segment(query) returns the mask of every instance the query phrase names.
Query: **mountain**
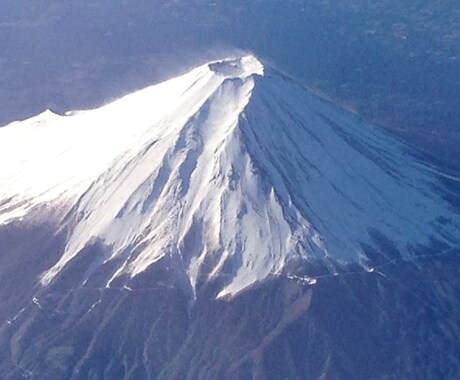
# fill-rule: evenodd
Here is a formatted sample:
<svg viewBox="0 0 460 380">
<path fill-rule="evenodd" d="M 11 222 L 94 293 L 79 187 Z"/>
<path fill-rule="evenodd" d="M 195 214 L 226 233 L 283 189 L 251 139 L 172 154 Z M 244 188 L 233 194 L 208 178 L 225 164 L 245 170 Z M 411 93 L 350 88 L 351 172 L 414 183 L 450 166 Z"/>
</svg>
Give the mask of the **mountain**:
<svg viewBox="0 0 460 380">
<path fill-rule="evenodd" d="M 1 291 L 0 370 L 6 380 L 25 377 L 62 379 L 217 378 L 411 378 L 454 375 L 460 368 L 455 342 L 460 336 L 454 315 L 459 306 L 458 257 L 460 242 L 460 219 L 453 184 L 460 179 L 442 173 L 399 140 L 314 95 L 251 55 L 210 62 L 172 80 L 136 92 L 97 109 L 57 115 L 50 111 L 0 129 L 0 273 Z"/>
<path fill-rule="evenodd" d="M 312 1 L 286 0 L 245 1 L 241 0 L 160 0 L 121 2 L 106 0 L 81 0 L 77 3 L 55 0 L 42 0 L 38 5 L 26 0 L 0 3 L 1 56 L 0 65 L 0 125 L 33 115 L 48 107 L 62 113 L 70 109 L 83 109 L 100 105 L 107 100 L 178 75 L 193 67 L 223 56 L 240 54 L 237 49 L 253 52 L 302 83 L 371 121 L 390 129 L 443 163 L 443 169 L 460 170 L 457 150 L 460 140 L 458 121 L 460 117 L 460 87 L 457 78 L 460 67 L 460 16 L 458 0 L 419 0 L 415 2 L 392 0 L 382 3 L 363 0 Z"/>
</svg>

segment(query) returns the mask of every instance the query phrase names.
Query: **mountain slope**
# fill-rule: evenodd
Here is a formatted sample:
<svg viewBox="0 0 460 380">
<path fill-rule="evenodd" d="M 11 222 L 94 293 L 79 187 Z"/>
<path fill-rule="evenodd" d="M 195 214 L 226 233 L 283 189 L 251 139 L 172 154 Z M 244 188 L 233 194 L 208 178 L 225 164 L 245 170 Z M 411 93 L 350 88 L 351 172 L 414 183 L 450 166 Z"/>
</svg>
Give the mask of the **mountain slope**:
<svg viewBox="0 0 460 380">
<path fill-rule="evenodd" d="M 50 285 L 76 257 L 97 240 L 107 247 L 83 272 L 80 280 L 83 285 L 102 268 L 107 278 L 106 287 L 121 283 L 128 287 L 131 280 L 159 261 L 167 259 L 179 282 L 193 296 L 201 283 L 219 278 L 222 283 L 218 296 L 234 294 L 268 277 L 295 273 L 296 263 L 320 259 L 329 264 L 328 274 L 336 273 L 335 264 L 357 263 L 367 271 L 390 260 L 411 257 L 430 248 L 434 254 L 459 245 L 459 217 L 445 200 L 434 169 L 413 159 L 402 144 L 374 128 L 316 98 L 271 69 L 265 73 L 262 64 L 253 56 L 215 62 L 202 66 L 183 76 L 127 96 L 99 109 L 60 116 L 48 111 L 32 119 L 10 125 L 0 130 L 0 198 L 0 223 L 7 224 L 18 219 L 48 218 L 51 212 L 68 236 L 60 259 L 39 278 L 43 286 Z"/>
<path fill-rule="evenodd" d="M 460 224 L 455 189 L 458 179 L 444 175 L 426 163 L 415 159 L 408 148 L 382 131 L 316 97 L 250 56 L 211 62 L 173 80 L 136 92 L 96 110 L 73 112 L 61 117 L 48 111 L 36 117 L 0 128 L 0 345 L 0 378 L 7 380 L 22 378 L 67 380 L 210 379 L 385 379 L 456 378 L 460 372 L 459 283 Z"/>
</svg>

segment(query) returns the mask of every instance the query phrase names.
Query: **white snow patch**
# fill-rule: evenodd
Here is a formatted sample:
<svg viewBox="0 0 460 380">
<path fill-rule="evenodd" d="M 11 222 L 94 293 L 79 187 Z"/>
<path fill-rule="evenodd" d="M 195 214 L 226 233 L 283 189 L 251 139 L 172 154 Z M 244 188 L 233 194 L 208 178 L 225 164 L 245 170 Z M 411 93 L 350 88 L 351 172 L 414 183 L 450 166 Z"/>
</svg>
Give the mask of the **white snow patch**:
<svg viewBox="0 0 460 380">
<path fill-rule="evenodd" d="M 39 301 L 36 297 L 33 297 L 32 301 L 37 307 L 38 305 L 38 308 L 42 310 L 42 307 Z"/>
</svg>

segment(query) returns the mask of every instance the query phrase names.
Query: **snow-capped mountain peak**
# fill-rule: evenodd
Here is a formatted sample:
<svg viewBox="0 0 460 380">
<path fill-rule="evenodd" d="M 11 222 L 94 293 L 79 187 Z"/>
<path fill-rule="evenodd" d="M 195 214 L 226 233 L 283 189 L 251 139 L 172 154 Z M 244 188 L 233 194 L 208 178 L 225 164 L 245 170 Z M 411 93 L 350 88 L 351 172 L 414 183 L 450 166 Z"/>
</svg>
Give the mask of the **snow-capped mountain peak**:
<svg viewBox="0 0 460 380">
<path fill-rule="evenodd" d="M 234 79 L 238 78 L 243 80 L 252 75 L 257 75 L 264 76 L 264 67 L 262 63 L 255 57 L 251 55 L 246 56 L 226 59 L 210 63 L 208 66 L 214 72 L 228 79 Z"/>
<path fill-rule="evenodd" d="M 116 262 L 106 286 L 121 278 L 133 278 L 166 257 L 195 291 L 201 281 L 224 278 L 219 296 L 236 293 L 268 276 L 282 273 L 288 263 L 313 258 L 362 263 L 366 260 L 365 246 L 377 247 L 374 240 L 375 231 L 389 240 L 402 255 L 414 254 L 417 246 L 429 246 L 434 239 L 446 245 L 458 243 L 458 217 L 430 186 L 434 180 L 431 168 L 412 160 L 400 143 L 374 128 L 318 99 L 272 70 L 264 76 L 264 67 L 254 56 L 217 61 L 201 66 L 182 76 L 137 92 L 98 109 L 61 116 L 46 112 L 34 118 L 0 129 L 0 224 L 46 214 L 45 206 L 62 211 L 60 226 L 68 229 L 68 238 L 62 257 L 39 279 L 44 286 L 50 284 L 83 249 L 99 238 L 108 248 L 105 256 L 98 258 L 83 276 L 87 278 L 105 263 Z"/>
</svg>

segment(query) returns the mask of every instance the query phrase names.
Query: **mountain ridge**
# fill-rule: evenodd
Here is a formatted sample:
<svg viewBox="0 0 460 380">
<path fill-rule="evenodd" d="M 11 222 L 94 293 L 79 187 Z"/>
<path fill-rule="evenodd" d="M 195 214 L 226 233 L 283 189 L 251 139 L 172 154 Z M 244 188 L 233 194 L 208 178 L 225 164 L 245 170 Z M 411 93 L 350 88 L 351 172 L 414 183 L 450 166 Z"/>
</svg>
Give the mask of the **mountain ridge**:
<svg viewBox="0 0 460 380">
<path fill-rule="evenodd" d="M 233 295 L 270 276 L 283 273 L 291 261 L 317 259 L 331 263 L 330 272 L 335 273 L 334 263 L 358 264 L 371 271 L 374 264 L 369 252 L 380 251 L 376 239 L 387 246 L 384 256 L 411 258 L 421 246 L 448 249 L 458 243 L 458 217 L 430 186 L 435 180 L 428 167 L 413 160 L 398 142 L 374 127 L 364 125 L 288 81 L 271 69 L 264 74 L 264 67 L 254 56 L 218 61 L 202 66 L 185 75 L 127 96 L 97 110 L 79 112 L 63 117 L 46 113 L 24 123 L 32 130 L 75 131 L 65 138 L 67 149 L 73 149 L 76 137 L 86 128 L 80 146 L 70 158 L 73 168 L 78 168 L 86 151 L 90 152 L 81 172 L 73 173 L 65 164 L 57 167 L 56 181 L 49 191 L 58 199 L 69 192 L 70 205 L 64 225 L 69 232 L 62 258 L 41 276 L 41 285 L 48 286 L 95 239 L 100 239 L 108 249 L 81 278 L 83 285 L 104 265 L 118 261 L 105 286 L 109 289 L 113 281 L 120 280 L 129 288 L 131 280 L 166 256 L 184 278 L 183 282 L 194 295 L 200 283 L 225 278 L 217 297 Z M 32 196 L 15 204 L 14 196 L 0 190 L 4 224 L 11 209 L 13 219 L 26 218 L 31 209 L 28 201 L 46 203 L 54 200 L 46 192 L 46 182 L 37 194 L 33 175 L 31 182 L 23 184 L 17 175 L 7 172 L 6 180 L 13 178 L 21 191 L 32 189 Z M 20 123 L 1 129 L 3 135 L 24 125 Z M 66 155 L 55 155 L 51 148 L 48 164 Z M 55 128 L 63 120 L 75 123 Z M 25 161 L 26 175 L 34 167 Z"/>
</svg>

